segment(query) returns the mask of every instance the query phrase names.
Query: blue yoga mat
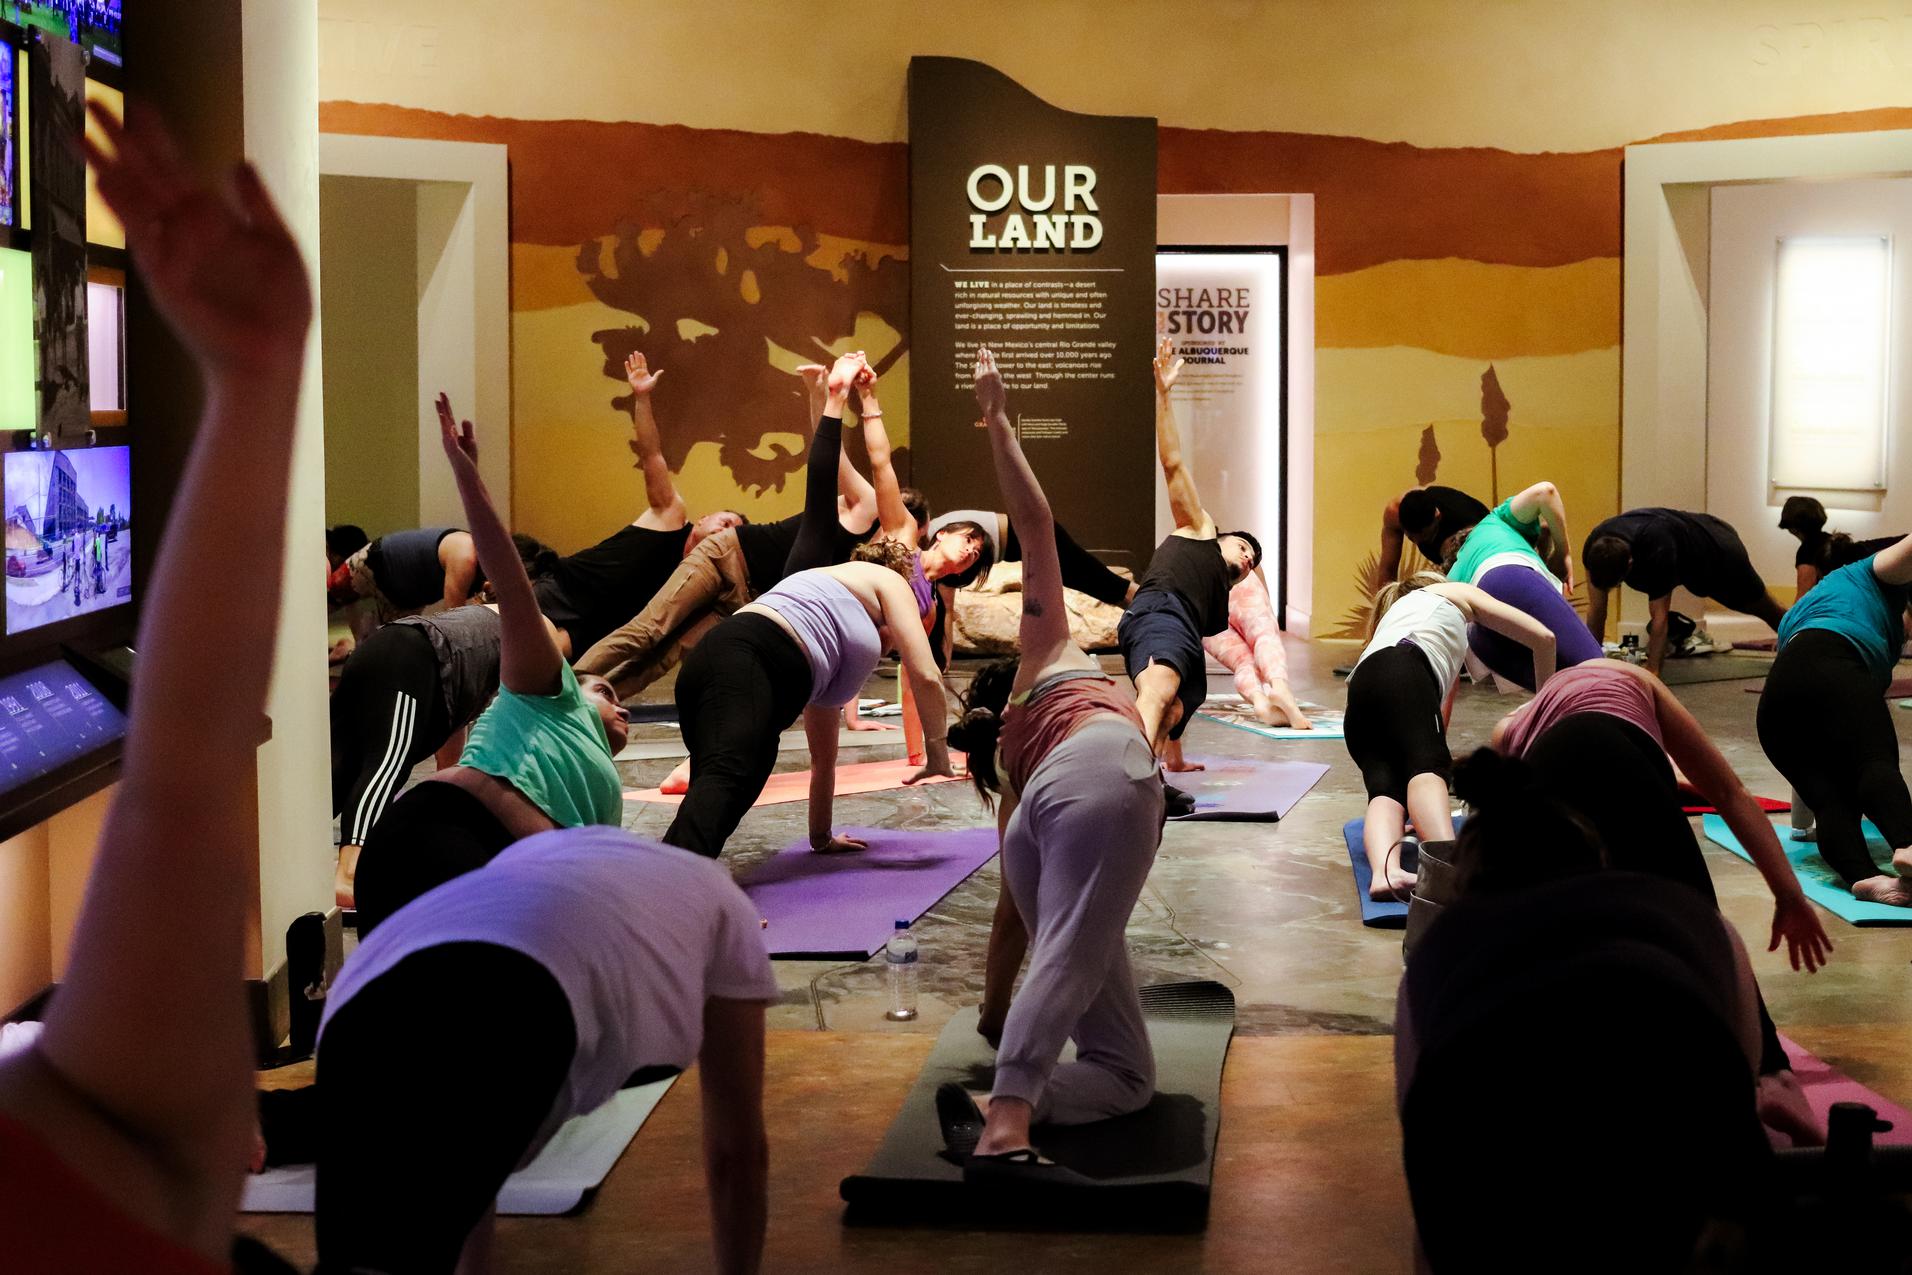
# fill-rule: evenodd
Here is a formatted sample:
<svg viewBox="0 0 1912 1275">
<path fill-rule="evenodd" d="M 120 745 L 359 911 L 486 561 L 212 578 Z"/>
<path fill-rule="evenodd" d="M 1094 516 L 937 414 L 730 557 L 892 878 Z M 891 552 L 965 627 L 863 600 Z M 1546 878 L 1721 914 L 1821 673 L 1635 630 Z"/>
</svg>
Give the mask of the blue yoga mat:
<svg viewBox="0 0 1912 1275">
<path fill-rule="evenodd" d="M 1353 872 L 1363 926 L 1399 929 L 1405 926 L 1408 907 L 1406 902 L 1377 902 L 1368 896 L 1372 875 L 1363 843 L 1364 819 L 1358 818 L 1348 821 L 1344 826 L 1344 837 Z"/>
<path fill-rule="evenodd" d="M 1808 899 L 1855 926 L 1912 925 L 1912 910 L 1855 899 L 1838 875 L 1824 862 L 1813 843 L 1796 841 L 1789 826 L 1776 826 L 1775 830 Z M 1704 815 L 1701 828 L 1706 837 L 1745 860 L 1751 859 L 1719 814 Z M 1864 824 L 1869 849 L 1876 863 L 1890 863 L 1890 849 L 1876 828 L 1869 821 Z"/>
</svg>

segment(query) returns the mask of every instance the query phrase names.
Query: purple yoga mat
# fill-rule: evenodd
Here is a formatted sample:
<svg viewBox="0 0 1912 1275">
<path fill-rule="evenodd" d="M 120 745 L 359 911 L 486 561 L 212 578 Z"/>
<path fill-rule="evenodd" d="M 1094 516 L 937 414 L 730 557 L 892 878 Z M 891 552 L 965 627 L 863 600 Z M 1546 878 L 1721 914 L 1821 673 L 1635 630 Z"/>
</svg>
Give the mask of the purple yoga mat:
<svg viewBox="0 0 1912 1275">
<path fill-rule="evenodd" d="M 997 831 L 991 827 L 950 830 L 842 829 L 840 834 L 866 840 L 870 849 L 855 854 L 813 854 L 806 840 L 786 848 L 738 880 L 768 924 L 763 935 L 771 956 L 795 959 L 866 959 L 882 949 L 899 919 L 914 922 L 997 853 Z"/>
<path fill-rule="evenodd" d="M 1219 820 L 1274 821 L 1284 817 L 1329 770 L 1329 765 L 1311 762 L 1263 761 L 1232 757 L 1192 757 L 1188 760 L 1204 762 L 1206 769 L 1195 772 L 1181 772 L 1168 775 L 1168 781 L 1190 793 L 1196 801 L 1195 811 L 1177 821 Z"/>
</svg>

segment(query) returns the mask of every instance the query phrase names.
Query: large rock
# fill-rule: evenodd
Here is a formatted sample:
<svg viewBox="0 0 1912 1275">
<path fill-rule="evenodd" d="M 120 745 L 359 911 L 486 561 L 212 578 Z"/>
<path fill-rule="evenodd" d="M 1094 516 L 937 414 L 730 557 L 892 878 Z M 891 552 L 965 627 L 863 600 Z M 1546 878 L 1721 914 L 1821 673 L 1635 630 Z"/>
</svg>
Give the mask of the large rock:
<svg viewBox="0 0 1912 1275">
<path fill-rule="evenodd" d="M 987 578 L 971 588 L 955 592 L 954 643 L 957 654 L 972 656 L 1003 656 L 1017 654 L 1021 607 L 1022 563 L 1000 562 L 995 564 Z M 1075 590 L 1065 590 L 1071 634 L 1076 643 L 1087 651 L 1116 649 L 1116 631 L 1123 609 L 1099 602 Z M 1116 567 L 1117 573 L 1128 577 L 1127 571 Z"/>
</svg>

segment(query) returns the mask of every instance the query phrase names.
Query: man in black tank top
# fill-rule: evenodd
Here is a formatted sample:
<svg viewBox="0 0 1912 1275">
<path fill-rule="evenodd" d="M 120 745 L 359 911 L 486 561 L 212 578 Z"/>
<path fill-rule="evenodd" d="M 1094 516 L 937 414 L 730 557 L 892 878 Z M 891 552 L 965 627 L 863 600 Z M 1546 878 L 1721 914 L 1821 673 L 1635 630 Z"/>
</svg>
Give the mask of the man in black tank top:
<svg viewBox="0 0 1912 1275">
<path fill-rule="evenodd" d="M 1248 532 L 1221 533 L 1204 507 L 1185 463 L 1169 396 L 1183 364 L 1165 338 L 1154 359 L 1157 443 L 1176 528 L 1158 548 L 1117 631 L 1127 671 L 1135 686 L 1144 729 L 1158 757 L 1168 752 L 1206 697 L 1205 654 L 1200 640 L 1228 628 L 1228 590 L 1261 564 L 1261 544 Z"/>
</svg>

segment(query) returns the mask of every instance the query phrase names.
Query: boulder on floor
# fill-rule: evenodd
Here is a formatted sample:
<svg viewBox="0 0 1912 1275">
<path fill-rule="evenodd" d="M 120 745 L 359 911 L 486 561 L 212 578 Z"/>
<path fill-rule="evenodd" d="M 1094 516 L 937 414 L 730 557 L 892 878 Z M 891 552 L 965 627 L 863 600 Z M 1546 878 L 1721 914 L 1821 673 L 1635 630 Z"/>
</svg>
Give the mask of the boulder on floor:
<svg viewBox="0 0 1912 1275">
<path fill-rule="evenodd" d="M 1000 656 L 1017 654 L 1021 606 L 1022 563 L 1018 562 L 997 562 L 987 577 L 972 588 L 957 591 L 952 619 L 955 653 L 970 656 Z M 1121 608 L 1100 602 L 1076 590 L 1065 590 L 1072 639 L 1085 650 L 1116 650 L 1116 630 L 1123 613 Z M 1118 574 L 1131 578 L 1125 569 L 1115 568 Z"/>
</svg>

